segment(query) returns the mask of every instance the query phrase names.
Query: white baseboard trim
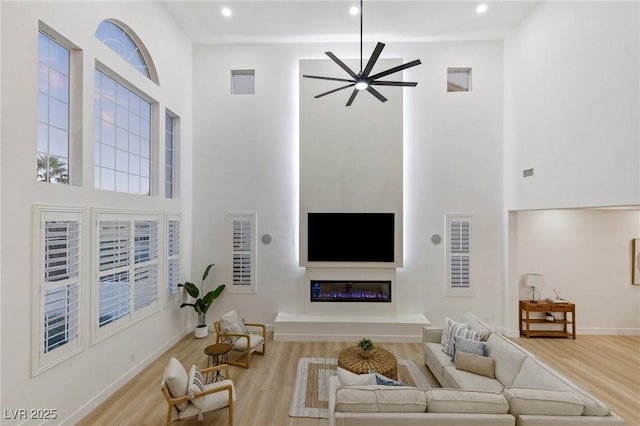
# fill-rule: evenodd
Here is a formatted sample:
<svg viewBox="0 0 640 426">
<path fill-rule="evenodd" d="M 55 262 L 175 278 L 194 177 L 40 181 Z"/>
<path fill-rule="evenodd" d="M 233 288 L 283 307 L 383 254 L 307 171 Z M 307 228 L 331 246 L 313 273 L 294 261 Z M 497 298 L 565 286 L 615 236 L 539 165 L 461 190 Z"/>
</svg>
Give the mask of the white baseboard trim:
<svg viewBox="0 0 640 426">
<path fill-rule="evenodd" d="M 190 327 L 184 329 L 170 340 L 158 348 L 148 356 L 124 374 L 101 392 L 92 398 L 85 404 L 60 423 L 62 425 L 72 425 L 76 424 L 109 398 L 112 395 L 129 381 L 136 375 L 140 373 L 186 335 L 194 330 L 196 326 Z"/>
</svg>

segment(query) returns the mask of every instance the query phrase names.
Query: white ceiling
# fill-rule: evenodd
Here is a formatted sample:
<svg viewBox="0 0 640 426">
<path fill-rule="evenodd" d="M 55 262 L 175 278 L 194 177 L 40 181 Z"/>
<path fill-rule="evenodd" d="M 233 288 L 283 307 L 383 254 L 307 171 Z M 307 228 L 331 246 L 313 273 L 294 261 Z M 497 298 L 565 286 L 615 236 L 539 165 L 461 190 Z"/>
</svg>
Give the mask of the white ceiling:
<svg viewBox="0 0 640 426">
<path fill-rule="evenodd" d="M 290 0 L 280 1 L 260 0 L 256 1 L 234 0 L 221 1 L 201 0 L 197 1 L 167 1 L 163 2 L 178 24 L 194 43 L 350 42 L 358 41 L 360 36 L 360 15 L 353 16 L 349 14 L 350 6 L 359 6 L 359 0 L 346 1 L 342 0 Z M 476 7 L 484 1 L 366 0 L 363 9 L 363 32 L 365 41 L 425 41 L 502 39 L 534 8 L 538 1 L 486 1 L 489 9 L 483 14 L 476 14 Z M 232 17 L 224 17 L 221 12 L 222 7 L 228 7 L 232 12 Z"/>
</svg>

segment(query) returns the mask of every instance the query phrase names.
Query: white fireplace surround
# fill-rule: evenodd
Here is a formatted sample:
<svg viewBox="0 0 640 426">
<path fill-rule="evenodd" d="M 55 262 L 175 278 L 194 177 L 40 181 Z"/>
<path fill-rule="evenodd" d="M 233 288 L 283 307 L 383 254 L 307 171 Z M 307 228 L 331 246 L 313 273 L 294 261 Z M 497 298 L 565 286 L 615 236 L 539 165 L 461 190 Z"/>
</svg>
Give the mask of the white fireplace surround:
<svg viewBox="0 0 640 426">
<path fill-rule="evenodd" d="M 304 312 L 300 313 L 279 312 L 274 322 L 274 341 L 356 341 L 365 336 L 372 338 L 375 341 L 384 342 L 396 341 L 421 342 L 422 328 L 430 323 L 423 314 L 399 315 L 396 310 L 396 270 L 387 268 L 307 268 L 305 273 Z M 311 287 L 309 283 L 313 280 L 378 281 L 391 281 L 391 302 L 387 303 L 370 302 L 311 302 Z"/>
</svg>

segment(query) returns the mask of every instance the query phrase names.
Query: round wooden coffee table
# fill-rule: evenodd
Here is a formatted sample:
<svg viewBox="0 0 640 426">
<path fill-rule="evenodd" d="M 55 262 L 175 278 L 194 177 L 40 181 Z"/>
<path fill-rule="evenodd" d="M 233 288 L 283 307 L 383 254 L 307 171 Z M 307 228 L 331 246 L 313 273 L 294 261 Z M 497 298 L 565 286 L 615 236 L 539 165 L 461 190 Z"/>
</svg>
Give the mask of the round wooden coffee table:
<svg viewBox="0 0 640 426">
<path fill-rule="evenodd" d="M 356 374 L 365 374 L 372 370 L 394 380 L 398 380 L 397 373 L 397 360 L 394 354 L 383 348 L 379 347 L 375 347 L 372 351 L 370 358 L 366 359 L 360 356 L 360 348 L 356 345 L 345 348 L 339 353 L 337 366 Z"/>
</svg>

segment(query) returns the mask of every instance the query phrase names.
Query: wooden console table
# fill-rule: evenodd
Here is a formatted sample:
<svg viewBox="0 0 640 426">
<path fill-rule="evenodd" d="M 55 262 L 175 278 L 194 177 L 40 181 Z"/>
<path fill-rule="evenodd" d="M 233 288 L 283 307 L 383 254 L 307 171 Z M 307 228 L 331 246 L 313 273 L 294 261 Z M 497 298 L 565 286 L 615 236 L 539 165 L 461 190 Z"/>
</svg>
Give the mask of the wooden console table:
<svg viewBox="0 0 640 426">
<path fill-rule="evenodd" d="M 519 305 L 519 327 L 520 335 L 526 336 L 527 338 L 535 336 L 554 337 L 569 337 L 576 338 L 575 304 L 569 302 L 563 303 L 553 303 L 541 300 L 534 303 L 528 300 L 520 300 Z M 533 312 L 540 313 L 550 312 L 555 313 L 562 313 L 562 318 L 556 318 L 555 321 L 549 321 L 543 318 L 531 318 L 529 314 Z M 531 329 L 531 324 L 540 324 L 555 325 L 555 329 Z"/>
</svg>

